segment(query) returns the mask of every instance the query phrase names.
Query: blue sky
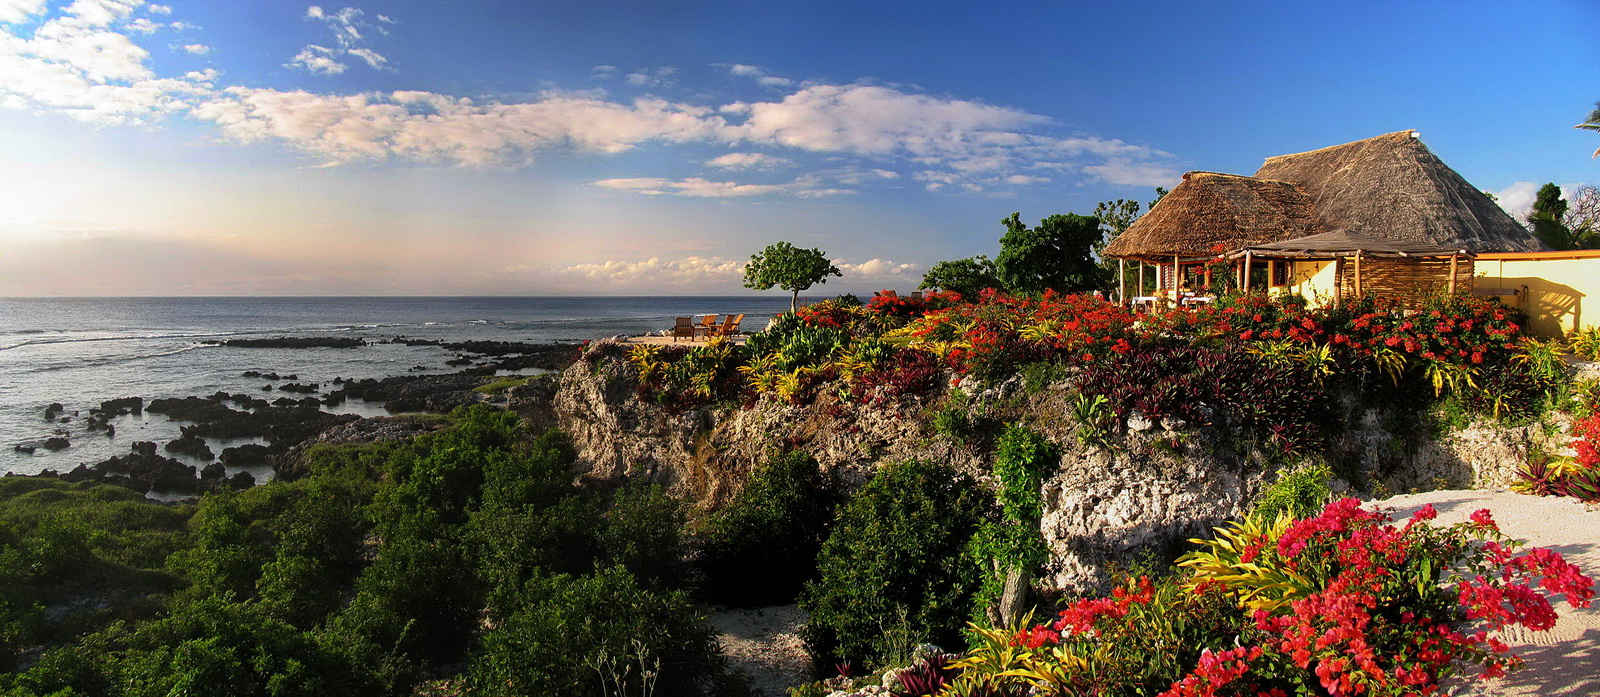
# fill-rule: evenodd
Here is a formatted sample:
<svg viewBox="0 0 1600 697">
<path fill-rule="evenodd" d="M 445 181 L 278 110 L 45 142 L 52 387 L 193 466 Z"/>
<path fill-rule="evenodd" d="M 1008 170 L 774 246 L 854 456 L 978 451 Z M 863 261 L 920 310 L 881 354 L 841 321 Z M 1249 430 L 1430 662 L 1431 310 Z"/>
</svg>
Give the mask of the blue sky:
<svg viewBox="0 0 1600 697">
<path fill-rule="evenodd" d="M 1098 5 L 965 3 L 699 4 L 576 2 L 143 2 L 139 0 L 0 0 L 0 199 L 0 295 L 740 293 L 739 264 L 777 238 L 826 249 L 847 271 L 827 291 L 913 286 L 929 263 L 994 250 L 1002 217 L 1017 209 L 1027 221 L 1125 196 L 1143 201 L 1191 168 L 1251 174 L 1264 158 L 1413 127 L 1443 160 L 1518 212 L 1544 180 L 1571 186 L 1600 181 L 1595 135 L 1570 128 L 1600 100 L 1592 3 L 1176 3 Z"/>
</svg>

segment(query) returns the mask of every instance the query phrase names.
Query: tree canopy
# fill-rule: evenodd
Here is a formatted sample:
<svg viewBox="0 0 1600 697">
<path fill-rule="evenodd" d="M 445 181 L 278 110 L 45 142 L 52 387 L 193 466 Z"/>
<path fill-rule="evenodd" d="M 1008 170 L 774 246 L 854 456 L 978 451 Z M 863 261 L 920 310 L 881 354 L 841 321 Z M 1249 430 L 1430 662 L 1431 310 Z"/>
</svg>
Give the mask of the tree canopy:
<svg viewBox="0 0 1600 697">
<path fill-rule="evenodd" d="M 830 262 L 826 254 L 818 248 L 807 249 L 799 248 L 786 241 L 781 241 L 772 244 L 752 256 L 744 271 L 744 286 L 756 290 L 768 290 L 776 286 L 791 293 L 791 312 L 796 309 L 798 294 L 819 283 L 825 283 L 828 276 L 842 276 L 841 271 Z"/>
<path fill-rule="evenodd" d="M 1596 102 L 1596 107 L 1585 119 L 1582 123 L 1576 125 L 1575 128 L 1597 132 L 1600 132 L 1600 102 Z M 1600 159 L 1600 149 L 1597 149 L 1592 156 Z"/>
<path fill-rule="evenodd" d="M 1008 229 L 1000 241 L 1001 250 L 995 261 L 997 276 L 1009 291 L 1020 293 L 1039 293 L 1051 288 L 1059 292 L 1079 292 L 1098 288 L 1102 280 L 1102 271 L 1092 255 L 1092 248 L 1101 238 L 1100 221 L 1095 217 L 1072 214 L 1052 215 L 1043 219 L 1037 227 L 1029 228 L 1021 221 L 1019 212 L 1014 212 L 1001 222 Z"/>
<path fill-rule="evenodd" d="M 1568 202 L 1564 198 L 1561 190 L 1555 183 L 1547 183 L 1538 190 L 1534 204 L 1526 218 L 1535 236 L 1550 247 L 1559 250 L 1586 248 L 1593 241 L 1587 239 L 1589 230 L 1574 230 L 1567 225 Z"/>
<path fill-rule="evenodd" d="M 958 292 L 965 298 L 976 298 L 981 291 L 987 288 L 998 288 L 1003 287 L 997 275 L 994 262 L 984 255 L 939 262 L 930 267 L 924 276 L 919 288 L 926 289 L 943 289 Z"/>
</svg>

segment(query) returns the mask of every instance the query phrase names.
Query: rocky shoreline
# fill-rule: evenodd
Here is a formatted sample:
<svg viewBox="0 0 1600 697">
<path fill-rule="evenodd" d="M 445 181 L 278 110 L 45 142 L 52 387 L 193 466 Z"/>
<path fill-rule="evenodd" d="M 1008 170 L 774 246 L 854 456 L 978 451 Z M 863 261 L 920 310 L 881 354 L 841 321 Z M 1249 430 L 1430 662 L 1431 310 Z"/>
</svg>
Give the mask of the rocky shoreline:
<svg viewBox="0 0 1600 697">
<path fill-rule="evenodd" d="M 380 406 L 391 414 L 444 413 L 463 405 L 497 398 L 475 391 L 502 371 L 559 371 L 576 360 L 580 349 L 577 345 L 487 341 L 448 342 L 397 337 L 380 342 L 436 346 L 456 354 L 449 362 L 465 367 L 453 373 L 403 375 L 355 380 L 336 378 L 329 384 L 299 381 L 299 375 L 259 370 L 243 370 L 240 378 L 264 381 L 261 392 L 289 393 L 274 400 L 238 391 L 147 399 L 133 396 L 103 401 L 82 416 L 59 402 L 50 404 L 41 416 L 53 428 L 48 435 L 13 446 L 18 453 L 69 450 L 72 436 L 66 426 L 81 418 L 84 432 L 115 435 L 112 420 L 125 415 L 158 414 L 180 424 L 179 436 L 164 443 L 136 440 L 125 453 L 63 471 L 47 469 L 35 476 L 113 484 L 168 497 L 192 497 L 204 492 L 254 486 L 259 478 L 240 468 L 271 468 L 271 475 L 307 445 L 316 442 L 351 442 L 405 438 L 432 427 L 429 420 L 411 417 L 362 417 L 323 410 L 356 398 Z M 230 347 L 307 349 L 356 348 L 368 345 L 367 340 L 335 337 L 277 337 L 217 342 Z M 206 439 L 254 441 L 217 450 Z"/>
</svg>

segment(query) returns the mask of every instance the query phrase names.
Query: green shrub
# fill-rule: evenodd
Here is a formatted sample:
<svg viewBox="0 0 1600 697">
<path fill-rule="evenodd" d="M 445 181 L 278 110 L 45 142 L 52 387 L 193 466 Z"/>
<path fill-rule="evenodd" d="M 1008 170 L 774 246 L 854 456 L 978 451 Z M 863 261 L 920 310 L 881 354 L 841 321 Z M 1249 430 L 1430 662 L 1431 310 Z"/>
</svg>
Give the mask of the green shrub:
<svg viewBox="0 0 1600 697">
<path fill-rule="evenodd" d="M 976 618 L 997 617 L 997 604 L 1001 597 L 1007 574 L 1014 572 L 1021 573 L 1024 580 L 1031 580 L 1048 557 L 1048 551 L 1039 530 L 1043 507 L 1041 489 L 1045 476 L 1058 467 L 1059 449 L 1040 434 L 1020 425 L 1012 425 L 1000 437 L 995 457 L 994 474 L 1000 485 L 997 497 L 1000 508 L 999 520 L 985 522 L 974 540 L 973 555 L 984 580 L 972 613 Z"/>
<path fill-rule="evenodd" d="M 807 583 L 799 604 L 811 616 L 803 634 L 815 664 L 820 668 L 846 662 L 856 666 L 867 666 L 884 655 L 884 631 L 904 618 L 916 640 L 954 647 L 982 579 L 965 551 L 976 529 L 993 512 L 991 499 L 973 480 L 947 466 L 912 461 L 883 469 L 842 507 L 818 558 L 818 579 Z"/>
<path fill-rule="evenodd" d="M 641 482 L 631 482 L 616 492 L 609 510 L 605 512 L 599 535 L 599 546 L 606 561 L 626 568 L 643 586 L 654 589 L 666 588 L 681 577 L 681 568 L 684 549 L 681 534 L 685 521 L 685 511 L 682 503 L 668 495 L 660 485 Z"/>
<path fill-rule="evenodd" d="M 515 387 L 521 386 L 528 383 L 533 378 L 529 376 L 510 376 L 496 379 L 474 388 L 474 392 L 490 395 L 498 394 Z"/>
<path fill-rule="evenodd" d="M 604 696 L 597 671 L 608 658 L 616 660 L 618 668 L 637 653 L 657 672 L 654 694 L 660 697 L 702 695 L 725 671 L 713 631 L 682 592 L 659 593 L 644 589 L 622 567 L 612 567 L 587 576 L 537 576 L 522 589 L 520 606 L 495 628 L 483 635 L 469 665 L 469 681 L 473 692 L 487 697 Z M 628 693 L 639 692 L 639 670 L 634 662 Z"/>
<path fill-rule="evenodd" d="M 818 551 L 827 535 L 839 497 L 837 484 L 807 453 L 795 451 L 773 459 L 756 469 L 745 486 L 727 505 L 710 516 L 703 528 L 699 566 L 704 577 L 703 596 L 720 604 L 742 607 L 791 603 L 806 580 L 814 575 Z"/>
<path fill-rule="evenodd" d="M 1333 474 L 1326 464 L 1316 463 L 1292 469 L 1279 470 L 1277 479 L 1260 493 L 1250 511 L 1249 516 L 1254 519 L 1270 523 L 1285 514 L 1296 519 L 1308 518 L 1318 514 L 1332 498 L 1330 484 Z"/>
<path fill-rule="evenodd" d="M 953 389 L 933 412 L 930 423 L 935 433 L 955 443 L 967 443 L 977 435 L 977 427 L 970 413 L 970 397 L 962 391 Z"/>
</svg>

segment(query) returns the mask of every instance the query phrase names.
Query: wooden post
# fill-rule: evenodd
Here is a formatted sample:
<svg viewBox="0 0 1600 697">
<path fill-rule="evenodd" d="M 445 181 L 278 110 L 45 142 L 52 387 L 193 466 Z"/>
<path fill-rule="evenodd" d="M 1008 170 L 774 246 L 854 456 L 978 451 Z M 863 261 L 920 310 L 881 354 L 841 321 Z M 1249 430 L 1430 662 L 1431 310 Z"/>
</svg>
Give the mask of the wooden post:
<svg viewBox="0 0 1600 697">
<path fill-rule="evenodd" d="M 1456 281 L 1458 257 L 1457 253 L 1452 253 L 1450 260 L 1450 275 L 1448 285 L 1448 290 L 1449 294 L 1454 295 L 1456 291 Z"/>
<path fill-rule="evenodd" d="M 1139 264 L 1139 283 L 1137 295 L 1143 296 L 1146 285 L 1145 275 L 1147 263 L 1140 259 Z"/>
<path fill-rule="evenodd" d="M 1277 261 L 1269 258 L 1267 265 L 1267 280 L 1266 289 L 1270 295 L 1271 289 L 1275 285 L 1276 277 L 1275 270 Z"/>
<path fill-rule="evenodd" d="M 1246 250 L 1243 269 L 1244 277 L 1242 285 L 1242 289 L 1244 293 L 1250 292 L 1251 276 L 1251 269 L 1253 256 L 1251 251 Z"/>
<path fill-rule="evenodd" d="M 1178 254 L 1174 254 L 1173 273 L 1173 301 L 1178 302 L 1182 288 L 1182 277 L 1179 258 Z"/>
<path fill-rule="evenodd" d="M 1357 250 L 1354 257 L 1354 290 L 1357 297 L 1363 296 L 1361 270 L 1361 250 Z"/>
<path fill-rule="evenodd" d="M 1334 275 L 1335 279 L 1334 288 L 1334 308 L 1339 309 L 1341 305 L 1342 294 L 1343 258 L 1335 258 L 1335 268 Z"/>
<path fill-rule="evenodd" d="M 1117 300 L 1119 305 L 1126 304 L 1125 283 L 1125 261 L 1119 257 L 1118 262 L 1118 289 Z"/>
</svg>

